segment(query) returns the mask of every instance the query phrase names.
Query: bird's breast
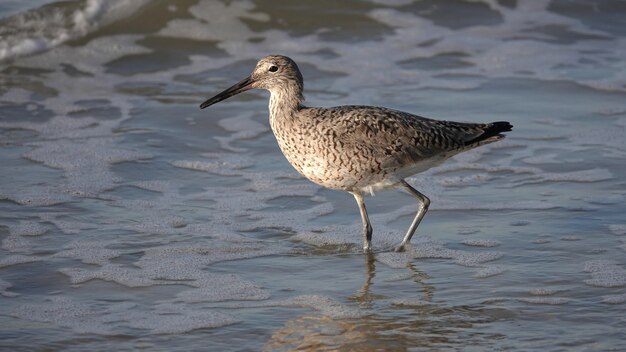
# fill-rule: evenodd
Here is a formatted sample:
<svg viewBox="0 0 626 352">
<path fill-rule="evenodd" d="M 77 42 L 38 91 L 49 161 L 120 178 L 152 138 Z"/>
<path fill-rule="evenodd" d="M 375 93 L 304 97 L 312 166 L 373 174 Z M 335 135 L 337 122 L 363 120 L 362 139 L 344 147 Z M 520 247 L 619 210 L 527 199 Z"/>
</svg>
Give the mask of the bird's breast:
<svg viewBox="0 0 626 352">
<path fill-rule="evenodd" d="M 352 144 L 344 143 L 336 131 L 319 125 L 311 124 L 301 124 L 272 121 L 271 126 L 279 146 L 284 155 L 297 171 L 310 180 L 326 188 L 350 191 L 360 189 L 369 185 L 385 185 L 391 182 L 397 182 L 396 178 L 391 179 L 388 174 L 368 151 Z"/>
</svg>

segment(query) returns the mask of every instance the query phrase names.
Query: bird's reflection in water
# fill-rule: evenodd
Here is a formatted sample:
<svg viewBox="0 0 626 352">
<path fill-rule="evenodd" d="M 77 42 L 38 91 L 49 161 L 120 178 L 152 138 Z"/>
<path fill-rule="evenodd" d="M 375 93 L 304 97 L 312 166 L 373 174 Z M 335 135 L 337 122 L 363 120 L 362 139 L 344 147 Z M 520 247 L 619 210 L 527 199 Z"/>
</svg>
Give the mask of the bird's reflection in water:
<svg viewBox="0 0 626 352">
<path fill-rule="evenodd" d="M 373 280 L 376 275 L 376 264 L 375 257 L 374 253 L 368 251 L 364 253 L 365 265 L 365 280 L 361 288 L 352 296 L 347 299 L 360 303 L 361 308 L 371 308 L 373 300 L 384 298 L 384 296 L 380 295 L 374 295 L 370 292 L 370 288 Z"/>
<path fill-rule="evenodd" d="M 367 252 L 364 256 L 365 262 L 365 279 L 361 288 L 355 292 L 355 294 L 349 297 L 347 300 L 359 303 L 360 308 L 372 308 L 372 303 L 375 301 L 390 298 L 386 295 L 372 293 L 370 288 L 376 275 L 376 263 L 375 254 L 371 252 Z M 408 263 L 406 268 L 410 271 L 407 276 L 401 275 L 400 278 L 411 278 L 417 285 L 416 296 L 421 290 L 422 300 L 426 302 L 432 299 L 434 287 L 426 284 L 422 281 L 429 278 L 427 274 L 417 269 L 414 264 Z"/>
<path fill-rule="evenodd" d="M 393 284 L 393 279 L 378 277 L 382 293 L 374 293 L 373 288 L 376 284 L 376 255 L 368 252 L 365 256 L 365 279 L 363 285 L 351 296 L 345 300 L 359 306 L 363 314 L 357 317 L 338 318 L 320 314 L 305 315 L 289 321 L 280 329 L 274 331 L 264 350 L 269 351 L 312 351 L 325 350 L 368 351 L 403 351 L 418 347 L 448 346 L 460 348 L 468 343 L 487 348 L 495 341 L 502 339 L 502 335 L 473 331 L 472 327 L 478 323 L 486 323 L 502 318 L 500 310 L 474 308 L 465 306 L 453 307 L 432 303 L 435 287 L 424 282 L 429 276 L 411 263 L 407 264 L 408 275 L 398 275 L 398 280 L 412 280 L 416 283 L 415 296 L 399 299 L 385 285 Z"/>
</svg>

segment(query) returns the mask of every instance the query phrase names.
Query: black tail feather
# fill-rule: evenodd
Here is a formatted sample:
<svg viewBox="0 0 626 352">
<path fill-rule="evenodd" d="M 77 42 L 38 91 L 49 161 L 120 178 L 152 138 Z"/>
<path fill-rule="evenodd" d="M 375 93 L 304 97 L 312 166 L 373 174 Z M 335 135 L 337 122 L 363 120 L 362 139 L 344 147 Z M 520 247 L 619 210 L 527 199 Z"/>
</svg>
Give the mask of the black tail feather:
<svg viewBox="0 0 626 352">
<path fill-rule="evenodd" d="M 504 137 L 499 133 L 511 131 L 513 127 L 509 122 L 505 121 L 500 121 L 487 124 L 483 130 L 482 134 L 470 140 L 465 143 L 467 145 L 471 145 L 485 140 L 495 136 L 499 136 Z"/>
</svg>

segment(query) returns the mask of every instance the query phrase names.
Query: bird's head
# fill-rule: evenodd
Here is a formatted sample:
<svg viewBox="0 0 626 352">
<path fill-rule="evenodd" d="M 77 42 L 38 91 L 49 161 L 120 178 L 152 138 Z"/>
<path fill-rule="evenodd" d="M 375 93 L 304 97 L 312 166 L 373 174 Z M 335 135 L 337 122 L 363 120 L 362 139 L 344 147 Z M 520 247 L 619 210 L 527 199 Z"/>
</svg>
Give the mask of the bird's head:
<svg viewBox="0 0 626 352">
<path fill-rule="evenodd" d="M 270 55 L 259 60 L 250 76 L 245 78 L 236 84 L 218 94 L 202 103 L 199 107 L 202 109 L 240 93 L 255 88 L 268 90 L 272 93 L 295 95 L 300 100 L 302 100 L 303 81 L 302 76 L 296 63 L 288 57 L 280 55 Z"/>
</svg>

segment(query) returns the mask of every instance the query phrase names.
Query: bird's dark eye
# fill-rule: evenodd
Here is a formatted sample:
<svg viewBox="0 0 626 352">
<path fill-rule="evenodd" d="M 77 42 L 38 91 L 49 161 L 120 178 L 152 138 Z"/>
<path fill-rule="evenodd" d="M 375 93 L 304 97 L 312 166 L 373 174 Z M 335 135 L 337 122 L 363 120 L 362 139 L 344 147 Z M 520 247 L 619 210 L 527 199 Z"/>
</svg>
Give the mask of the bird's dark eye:
<svg viewBox="0 0 626 352">
<path fill-rule="evenodd" d="M 269 71 L 271 72 L 275 72 L 278 71 L 278 67 L 274 65 L 273 65 L 269 67 Z"/>
</svg>

